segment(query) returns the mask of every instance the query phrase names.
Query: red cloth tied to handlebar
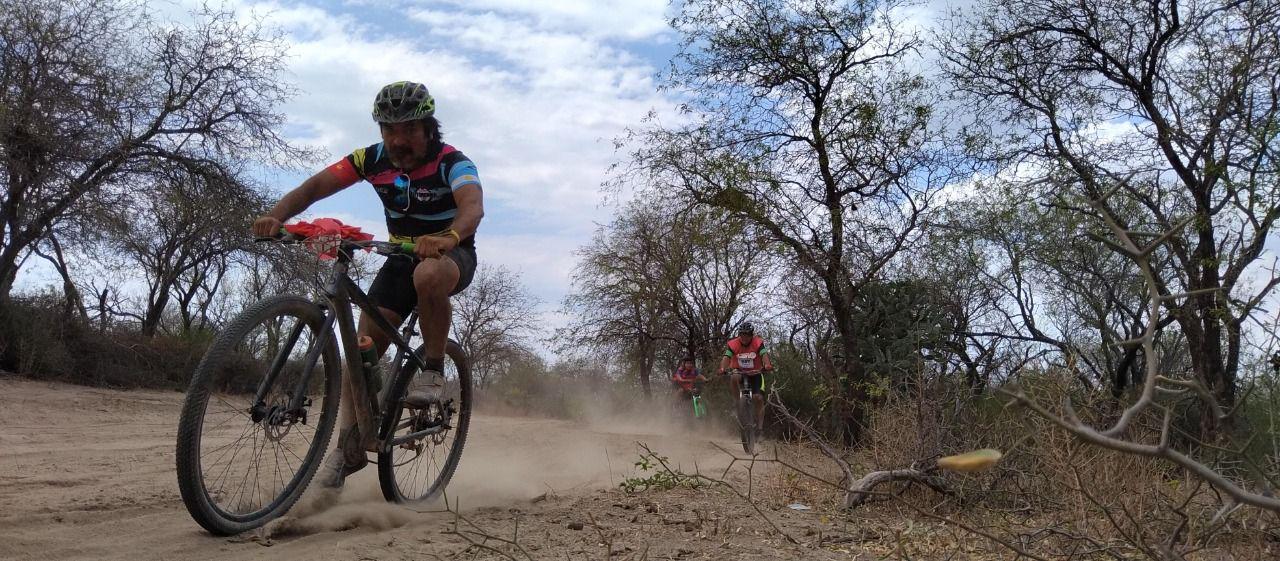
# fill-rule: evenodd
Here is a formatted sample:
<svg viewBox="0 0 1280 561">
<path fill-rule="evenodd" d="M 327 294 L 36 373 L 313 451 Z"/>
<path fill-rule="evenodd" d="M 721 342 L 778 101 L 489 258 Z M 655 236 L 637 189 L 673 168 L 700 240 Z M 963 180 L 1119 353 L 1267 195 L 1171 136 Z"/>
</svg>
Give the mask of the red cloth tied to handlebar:
<svg viewBox="0 0 1280 561">
<path fill-rule="evenodd" d="M 374 238 L 373 234 L 363 233 L 359 227 L 347 225 L 336 219 L 330 218 L 318 218 L 311 222 L 301 221 L 284 226 L 285 230 L 294 235 L 305 239 L 305 245 L 320 255 L 323 259 L 331 259 L 337 256 L 341 240 L 362 241 L 368 241 Z"/>
</svg>

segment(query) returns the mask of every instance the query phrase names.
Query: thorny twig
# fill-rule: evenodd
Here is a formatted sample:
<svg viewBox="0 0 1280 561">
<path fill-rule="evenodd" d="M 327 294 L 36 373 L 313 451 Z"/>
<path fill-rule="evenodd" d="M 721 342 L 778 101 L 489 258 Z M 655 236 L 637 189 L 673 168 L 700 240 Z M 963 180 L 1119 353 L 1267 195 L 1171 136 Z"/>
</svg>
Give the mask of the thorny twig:
<svg viewBox="0 0 1280 561">
<path fill-rule="evenodd" d="M 1038 561 L 1051 561 L 1048 559 L 1032 553 L 1004 539 L 960 521 L 932 513 L 893 493 L 870 491 L 863 491 L 867 495 L 885 498 L 896 501 L 924 516 L 988 539 L 1024 557 Z M 699 473 L 691 474 L 676 473 L 666 463 L 659 460 L 663 470 L 668 470 L 671 474 L 695 478 L 730 490 L 745 501 L 777 532 L 793 544 L 800 545 L 800 542 L 781 530 L 763 511 L 755 502 L 726 481 L 705 476 Z M 845 490 L 842 486 L 820 477 L 813 476 L 801 468 L 782 459 L 776 455 L 772 458 L 752 458 L 753 461 L 761 463 L 774 463 L 801 474 L 808 476 L 817 481 L 836 489 Z M 735 462 L 743 459 L 715 443 L 711 444 L 731 457 Z M 646 444 L 637 443 L 648 455 L 658 457 Z"/>
<path fill-rule="evenodd" d="M 800 542 L 777 526 L 750 496 L 750 494 L 745 494 L 724 479 L 711 478 L 700 473 L 686 474 L 675 471 L 645 443 L 636 443 L 650 456 L 656 460 L 664 471 L 671 475 L 692 478 L 716 486 L 727 489 L 743 500 L 755 510 L 759 516 L 790 543 L 798 545 Z M 712 443 L 715 447 L 733 458 L 730 465 L 742 459 L 715 443 Z M 753 457 L 749 463 L 753 465 L 756 461 L 767 462 L 771 460 L 757 460 Z"/>
<path fill-rule="evenodd" d="M 777 392 L 770 392 L 769 403 L 788 421 L 807 435 L 821 450 L 840 467 L 848 487 L 844 489 L 844 509 L 851 509 L 861 505 L 870 497 L 868 491 L 883 483 L 895 481 L 905 481 L 921 483 L 945 495 L 950 492 L 943 478 L 933 474 L 936 470 L 936 464 L 920 469 L 913 468 L 869 472 L 861 478 L 855 479 L 850 465 L 811 427 L 794 416 L 781 400 Z"/>
<path fill-rule="evenodd" d="M 445 533 L 457 536 L 468 542 L 469 546 L 497 554 L 513 561 L 518 561 L 516 556 L 500 548 L 488 545 L 489 540 L 512 547 L 528 561 L 534 559 L 526 549 L 518 543 L 518 533 L 513 533 L 513 539 L 507 539 L 494 535 L 462 515 L 459 506 L 459 499 L 455 499 L 454 506 L 450 508 L 446 499 L 446 510 L 454 515 L 453 529 Z M 463 529 L 460 523 L 464 523 L 474 529 L 472 530 Z M 476 539 L 473 535 L 481 539 Z"/>
</svg>

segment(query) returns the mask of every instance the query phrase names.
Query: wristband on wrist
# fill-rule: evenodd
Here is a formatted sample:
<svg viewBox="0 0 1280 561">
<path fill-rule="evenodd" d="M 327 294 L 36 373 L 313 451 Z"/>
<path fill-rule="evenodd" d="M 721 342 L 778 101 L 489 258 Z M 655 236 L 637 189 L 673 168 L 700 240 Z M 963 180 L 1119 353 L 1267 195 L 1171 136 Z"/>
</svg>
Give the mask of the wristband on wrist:
<svg viewBox="0 0 1280 561">
<path fill-rule="evenodd" d="M 460 236 L 457 231 L 452 228 L 450 228 L 442 232 L 443 235 L 449 235 L 455 238 L 455 244 L 460 244 Z"/>
</svg>

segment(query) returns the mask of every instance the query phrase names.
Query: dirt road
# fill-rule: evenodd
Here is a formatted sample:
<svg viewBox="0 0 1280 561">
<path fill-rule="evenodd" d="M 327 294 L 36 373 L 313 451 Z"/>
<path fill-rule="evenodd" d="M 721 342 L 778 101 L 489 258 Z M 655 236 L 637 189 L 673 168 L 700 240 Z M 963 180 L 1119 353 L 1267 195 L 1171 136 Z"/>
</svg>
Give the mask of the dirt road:
<svg viewBox="0 0 1280 561">
<path fill-rule="evenodd" d="M 408 559 L 469 557 L 477 550 L 455 532 L 455 516 L 441 512 L 420 513 L 382 502 L 374 469 L 367 469 L 352 477 L 334 505 L 319 509 L 316 494 L 309 491 L 288 519 L 253 534 L 221 539 L 203 532 L 190 518 L 180 501 L 174 471 L 175 426 L 183 395 L 173 392 L 143 391 L 124 392 L 0 377 L 0 559 Z M 707 441 L 617 422 L 583 423 L 478 415 L 450 493 L 461 501 L 461 512 L 485 532 L 517 540 L 534 559 L 667 558 L 826 558 L 836 552 L 801 548 L 783 541 L 725 493 L 683 490 L 627 495 L 617 490 L 617 482 L 634 474 L 640 440 L 689 469 L 695 461 L 704 472 L 727 464 L 728 458 Z M 783 509 L 771 514 L 786 530 L 812 525 L 806 515 Z M 501 557 L 482 550 L 479 558 Z M 468 537 L 482 539 L 474 527 Z"/>
</svg>

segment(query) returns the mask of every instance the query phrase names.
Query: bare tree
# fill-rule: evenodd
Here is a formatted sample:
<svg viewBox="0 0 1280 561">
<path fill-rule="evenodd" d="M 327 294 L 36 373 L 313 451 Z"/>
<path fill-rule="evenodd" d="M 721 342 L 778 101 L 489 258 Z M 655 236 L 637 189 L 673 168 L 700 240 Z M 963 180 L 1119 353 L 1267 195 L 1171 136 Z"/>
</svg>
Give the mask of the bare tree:
<svg viewBox="0 0 1280 561">
<path fill-rule="evenodd" d="M 1148 360 L 1139 396 L 1109 427 L 1096 427 L 1081 420 L 1069 397 L 1062 401 L 1060 413 L 1047 407 L 1019 388 L 1013 387 L 1003 390 L 1015 400 L 1085 442 L 1131 454 L 1161 458 L 1184 469 L 1205 481 L 1225 495 L 1222 507 L 1212 524 L 1231 514 L 1242 504 L 1280 512 L 1280 499 L 1275 498 L 1276 475 L 1253 466 L 1254 481 L 1243 484 L 1171 445 L 1175 430 L 1172 425 L 1175 408 L 1171 402 L 1188 398 L 1200 401 L 1213 418 L 1220 421 L 1230 414 L 1202 379 L 1170 376 L 1163 374 L 1158 360 Z M 1140 346 L 1148 357 L 1156 356 L 1154 343 L 1160 321 L 1159 312 L 1168 308 L 1165 302 L 1193 298 L 1195 293 L 1164 294 L 1160 279 L 1149 258 L 1163 243 L 1171 243 L 1174 231 L 1166 232 L 1150 241 L 1143 241 L 1146 232 L 1135 232 L 1124 229 L 1119 218 L 1102 199 L 1089 201 L 1105 222 L 1113 236 L 1113 248 L 1137 264 L 1147 288 L 1147 308 L 1151 311 L 1139 337 L 1122 344 Z M 1156 443 L 1137 441 L 1130 437 L 1130 428 L 1148 410 L 1158 411 L 1163 419 Z M 1223 451 L 1244 458 L 1244 447 Z"/>
<path fill-rule="evenodd" d="M 195 14 L 191 24 L 152 21 L 144 4 L 123 0 L 36 0 L 8 4 L 0 14 L 0 227 L 0 300 L 7 299 L 22 261 L 51 230 L 97 192 L 150 189 L 156 173 L 181 168 L 192 170 L 236 170 L 250 159 L 291 166 L 310 155 L 289 145 L 276 132 L 284 120 L 275 108 L 291 93 L 278 79 L 284 58 L 281 39 L 256 23 L 246 23 L 229 12 L 205 10 Z"/>
<path fill-rule="evenodd" d="M 668 318 L 664 318 L 658 278 L 662 270 L 659 264 L 660 254 L 651 242 L 659 237 L 660 225 L 642 220 L 629 223 L 634 229 L 626 227 L 628 220 L 625 216 L 619 218 L 614 228 L 628 233 L 615 236 L 608 228 L 598 231 L 589 245 L 579 249 L 580 261 L 574 276 L 574 291 L 564 300 L 565 309 L 573 319 L 571 324 L 558 332 L 557 338 L 564 351 L 583 346 L 594 349 L 613 347 L 638 369 L 638 376 L 644 395 L 650 396 L 659 340 L 675 341 L 667 330 L 670 326 Z"/>
<path fill-rule="evenodd" d="M 221 290 L 230 273 L 234 272 L 234 260 L 232 254 L 224 253 L 205 260 L 179 275 L 173 286 L 178 311 L 180 315 L 182 333 L 192 333 L 198 331 L 207 331 L 221 324 L 226 315 L 226 304 L 229 300 L 229 295 Z"/>
<path fill-rule="evenodd" d="M 1280 131 L 1280 4 L 1270 1 L 1214 3 L 1037 0 L 1027 1 L 989 0 L 975 17 L 959 21 L 941 43 L 954 82 L 969 98 L 986 131 L 971 142 L 1002 164 L 1019 164 L 1029 175 L 1054 179 L 1050 184 L 1031 182 L 1027 186 L 1049 186 L 1042 201 L 1072 211 L 1099 225 L 1101 212 L 1084 201 L 1104 201 L 1122 229 L 1142 238 L 1169 237 L 1148 259 L 1175 264 L 1155 271 L 1154 281 L 1161 295 L 1188 292 L 1192 297 L 1159 301 L 1185 339 L 1194 373 L 1229 412 L 1237 400 L 1242 328 L 1280 281 L 1274 274 L 1258 283 L 1246 282 L 1280 213 L 1280 173 L 1277 147 Z M 1205 410 L 1201 430 L 1213 434 L 1232 418 L 1218 419 Z"/>
<path fill-rule="evenodd" d="M 1078 382 L 1090 388 L 1107 386 L 1117 398 L 1133 384 L 1140 384 L 1145 357 L 1136 346 L 1120 347 L 1116 343 L 1135 338 L 1145 324 L 1144 290 L 1135 264 L 1096 242 L 1094 224 L 1078 213 L 1045 203 L 1028 194 L 1024 186 L 993 180 L 978 182 L 978 192 L 947 208 L 935 221 L 922 274 L 953 286 L 954 307 L 962 316 L 960 335 L 970 343 L 956 347 L 962 359 L 969 350 L 1022 347 L 1022 353 L 1039 354 L 1047 350 L 1066 358 Z M 1176 333 L 1166 333 L 1161 347 L 1177 344 Z M 1173 319 L 1163 318 L 1162 331 Z"/>
<path fill-rule="evenodd" d="M 521 284 L 520 275 L 503 266 L 480 265 L 472 284 L 464 291 L 453 297 L 453 318 L 452 328 L 454 336 L 472 361 L 472 368 L 479 387 L 484 388 L 493 382 L 496 375 L 514 354 L 522 354 L 524 340 L 537 330 L 539 318 L 537 308 L 539 301 Z"/>
<path fill-rule="evenodd" d="M 631 169 L 648 184 L 662 186 L 694 202 L 726 211 L 755 225 L 820 282 L 824 303 L 835 323 L 834 338 L 846 360 L 843 364 L 849 437 L 855 441 L 866 418 L 867 371 L 861 366 L 852 311 L 859 290 L 883 277 L 904 249 L 916 242 L 933 197 L 950 176 L 940 120 L 930 85 L 906 63 L 920 42 L 901 33 L 891 16 L 896 3 L 868 1 L 701 0 L 683 3 L 673 22 L 684 38 L 666 86 L 689 92 L 692 124 L 676 127 L 655 126 L 638 133 Z"/>
<path fill-rule="evenodd" d="M 575 290 L 564 302 L 574 321 L 558 335 L 565 347 L 584 345 L 597 348 L 620 349 L 637 370 L 642 389 L 649 395 L 652 378 L 661 360 L 672 362 L 688 354 L 712 362 L 726 334 L 744 312 L 749 313 L 768 271 L 773 255 L 765 242 L 742 222 L 705 209 L 683 209 L 661 199 L 648 199 L 629 204 L 613 222 L 596 234 L 591 244 L 580 249 L 581 260 L 575 278 Z"/>
<path fill-rule="evenodd" d="M 131 197 L 131 204 L 114 212 L 103 220 L 109 227 L 109 246 L 125 255 L 122 266 L 140 269 L 147 281 L 144 309 L 141 314 L 140 332 L 148 336 L 155 335 L 174 299 L 186 329 L 191 328 L 192 304 L 203 305 L 206 312 L 212 295 L 196 300 L 202 286 L 208 294 L 215 290 L 227 272 L 227 259 L 235 252 L 252 250 L 253 239 L 246 233 L 253 218 L 265 208 L 265 199 L 247 185 L 234 180 L 226 173 L 191 174 L 180 170 L 161 177 L 152 190 L 145 191 L 141 197 Z"/>
</svg>

